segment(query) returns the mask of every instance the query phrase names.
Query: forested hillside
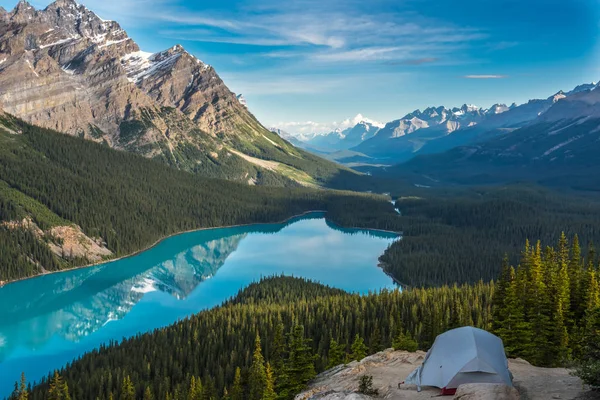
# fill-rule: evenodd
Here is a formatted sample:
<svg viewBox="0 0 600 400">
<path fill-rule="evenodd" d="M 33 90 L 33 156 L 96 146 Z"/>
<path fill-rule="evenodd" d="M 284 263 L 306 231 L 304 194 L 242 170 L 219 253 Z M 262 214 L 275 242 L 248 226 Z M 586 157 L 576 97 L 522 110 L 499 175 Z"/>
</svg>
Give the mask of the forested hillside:
<svg viewBox="0 0 600 400">
<path fill-rule="evenodd" d="M 560 193 L 539 187 L 524 185 L 508 185 L 510 186 L 436 189 L 414 189 L 403 193 L 396 203 L 402 215 L 398 220 L 399 230 L 403 232 L 403 239 L 394 243 L 381 259 L 386 265 L 386 270 L 403 283 L 412 286 L 432 286 L 446 284 L 486 281 L 496 278 L 500 272 L 499 259 L 508 253 L 511 263 L 517 263 L 522 245 L 526 239 L 535 240 L 539 239 L 544 243 L 555 243 L 563 231 L 569 236 L 579 234 L 584 250 L 590 242 L 600 243 L 600 202 L 593 196 L 566 192 Z"/>
<path fill-rule="evenodd" d="M 11 130 L 22 134 L 0 133 L 0 281 L 30 276 L 45 270 L 50 271 L 87 263 L 88 259 L 50 251 L 48 244 L 60 246 L 62 239 L 54 234 L 52 228 L 77 224 L 88 237 L 112 252 L 114 256 L 125 255 L 145 248 L 166 235 L 192 229 L 259 222 L 276 222 L 309 210 L 336 210 L 330 217 L 338 222 L 352 226 L 392 229 L 396 216 L 391 205 L 382 197 L 354 193 L 295 188 L 254 187 L 225 181 L 204 178 L 167 167 L 161 163 L 84 140 L 67 136 L 10 119 L 2 123 Z"/>
<path fill-rule="evenodd" d="M 106 346 L 85 355 L 33 388 L 30 399 L 51 399 L 56 390 L 68 391 L 73 398 L 125 399 L 155 398 L 174 399 L 292 399 L 317 372 L 342 363 L 357 360 L 388 347 L 413 351 L 418 348 L 428 349 L 437 335 L 452 328 L 469 325 L 493 331 L 503 339 L 508 356 L 523 357 L 539 366 L 577 365 L 579 375 L 591 384 L 600 384 L 597 374 L 600 364 L 597 342 L 600 337 L 600 291 L 597 256 L 593 250 L 583 255 L 576 235 L 570 244 L 563 234 L 555 248 L 525 245 L 518 268 L 511 267 L 505 258 L 502 274 L 498 283 L 419 289 L 385 291 L 362 296 L 327 287 L 298 278 L 272 277 L 253 284 L 219 307 L 202 312 L 172 326 Z"/>
<path fill-rule="evenodd" d="M 570 364 L 574 360 L 580 360 L 587 357 L 589 347 L 597 338 L 596 331 L 600 322 L 597 313 L 600 309 L 600 288 L 598 278 L 597 254 L 593 248 L 587 254 L 583 254 L 577 236 L 569 243 L 565 235 L 561 235 L 556 247 L 543 247 L 539 240 L 535 246 L 527 242 L 521 256 L 520 264 L 516 267 L 510 266 L 506 259 L 496 287 L 494 300 L 493 329 L 503 340 L 507 353 L 511 356 L 524 358 L 536 365 L 549 366 L 561 366 Z"/>
<path fill-rule="evenodd" d="M 393 341 L 410 336 L 415 337 L 423 348 L 428 348 L 437 334 L 451 328 L 466 325 L 489 328 L 491 323 L 491 304 L 493 285 L 481 283 L 473 286 L 383 292 L 364 296 L 352 294 L 295 278 L 275 277 L 251 285 L 222 306 L 198 314 L 167 328 L 126 340 L 120 344 L 114 343 L 84 356 L 58 373 L 67 384 L 72 398 L 127 399 L 142 398 L 148 389 L 156 399 L 190 399 L 194 382 L 202 381 L 203 398 L 255 398 L 249 395 L 253 387 L 253 352 L 257 335 L 261 338 L 263 356 L 273 370 L 275 391 L 283 398 L 292 398 L 314 374 L 333 364 L 355 359 L 391 346 Z M 34 388 L 30 399 L 48 399 L 48 382 Z M 241 372 L 235 384 L 237 367 Z"/>
</svg>

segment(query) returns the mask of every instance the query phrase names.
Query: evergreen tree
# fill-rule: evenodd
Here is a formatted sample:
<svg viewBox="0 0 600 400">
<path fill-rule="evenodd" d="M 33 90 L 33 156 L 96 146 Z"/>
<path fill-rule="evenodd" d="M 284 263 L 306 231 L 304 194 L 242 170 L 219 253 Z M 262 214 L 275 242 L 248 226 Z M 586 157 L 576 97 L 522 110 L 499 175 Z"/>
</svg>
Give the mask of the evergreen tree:
<svg viewBox="0 0 600 400">
<path fill-rule="evenodd" d="M 378 325 L 376 325 L 373 331 L 370 336 L 369 347 L 369 351 L 371 354 L 379 352 L 379 351 L 383 350 L 381 334 L 381 332 Z"/>
<path fill-rule="evenodd" d="M 367 352 L 368 348 L 364 343 L 364 339 L 357 334 L 356 335 L 354 341 L 351 346 L 351 350 L 350 359 L 352 361 L 354 360 L 359 361 L 366 357 Z"/>
<path fill-rule="evenodd" d="M 556 361 L 553 365 L 564 365 L 570 359 L 569 336 L 567 331 L 568 319 L 571 305 L 570 298 L 570 288 L 568 267 L 566 263 L 562 263 L 558 272 L 555 276 L 555 282 L 553 286 L 555 301 L 555 308 L 553 313 L 554 325 L 554 336 L 552 341 L 555 345 L 554 356 Z"/>
<path fill-rule="evenodd" d="M 582 258 L 581 249 L 578 236 L 576 234 L 573 239 L 571 250 L 571 256 L 568 267 L 568 274 L 570 287 L 569 292 L 570 298 L 569 311 L 568 316 L 571 322 L 581 318 L 584 311 L 582 293 L 583 288 L 581 286 L 583 269 L 582 266 Z"/>
<path fill-rule="evenodd" d="M 368 396 L 375 396 L 379 395 L 378 390 L 373 388 L 373 376 L 369 375 L 364 375 L 359 378 L 359 387 L 358 392 L 362 394 L 364 394 Z"/>
<path fill-rule="evenodd" d="M 397 334 L 394 338 L 392 343 L 392 347 L 396 350 L 402 350 L 412 352 L 418 351 L 418 343 L 407 333 L 400 329 Z"/>
<path fill-rule="evenodd" d="M 502 303 L 503 310 L 501 312 L 504 316 L 504 323 L 494 332 L 503 339 L 506 352 L 510 357 L 519 356 L 531 355 L 531 326 L 526 322 L 521 298 L 518 292 L 519 283 L 514 268 L 510 267 L 509 269 L 505 294 L 505 299 Z M 494 292 L 494 296 L 498 295 Z"/>
<path fill-rule="evenodd" d="M 127 376 L 125 376 L 122 382 L 121 391 L 121 395 L 120 400 L 135 400 L 135 388 L 128 374 Z"/>
<path fill-rule="evenodd" d="M 263 395 L 262 400 L 277 400 L 277 394 L 275 393 L 274 376 L 273 371 L 269 362 L 267 362 L 265 368 L 266 376 L 266 380 L 265 389 Z"/>
<path fill-rule="evenodd" d="M 304 327 L 301 325 L 295 325 L 290 333 L 288 353 L 289 355 L 286 364 L 288 379 L 287 387 L 284 388 L 284 392 L 289 394 L 288 396 L 299 393 L 316 374 L 314 364 L 314 357 L 310 344 L 311 340 L 304 338 Z"/>
<path fill-rule="evenodd" d="M 48 400 L 70 400 L 71 398 L 69 392 L 67 383 L 63 381 L 62 377 L 57 373 L 59 372 L 55 370 L 53 378 L 50 383 L 48 393 Z"/>
<path fill-rule="evenodd" d="M 243 400 L 243 389 L 241 373 L 241 370 L 238 366 L 235 371 L 235 374 L 230 396 L 231 400 Z"/>
<path fill-rule="evenodd" d="M 9 399 L 14 400 L 27 400 L 29 395 L 25 375 L 23 371 L 19 382 L 15 382 L 13 394 L 9 397 Z"/>
<path fill-rule="evenodd" d="M 286 344 L 284 332 L 284 327 L 283 323 L 278 323 L 275 329 L 271 355 L 270 359 L 273 370 L 275 385 L 275 390 L 278 394 L 280 398 L 287 398 L 286 387 L 288 387 L 288 377 L 286 369 L 284 366 L 284 362 L 286 355 Z"/>
<path fill-rule="evenodd" d="M 188 393 L 188 400 L 202 400 L 204 397 L 204 387 L 203 389 L 201 378 L 192 376 L 190 380 L 190 383 Z"/>
<path fill-rule="evenodd" d="M 576 374 L 586 383 L 590 385 L 594 388 L 600 388 L 600 308 L 597 308 L 592 314 L 588 315 L 589 323 L 587 334 L 585 338 L 585 349 L 583 358 L 576 369 Z"/>
<path fill-rule="evenodd" d="M 261 345 L 260 337 L 257 333 L 255 341 L 255 345 L 252 363 L 250 368 L 248 381 L 249 389 L 249 400 L 262 400 L 266 387 L 267 379 Z"/>
<path fill-rule="evenodd" d="M 344 364 L 346 357 L 345 345 L 336 343 L 338 342 L 332 338 L 330 341 L 328 355 L 328 362 L 327 369 L 332 368 L 341 364 Z"/>
<path fill-rule="evenodd" d="M 507 297 L 507 289 L 511 282 L 510 269 L 511 268 L 509 262 L 508 255 L 505 254 L 502 263 L 502 267 L 500 276 L 495 285 L 495 290 L 492 305 L 494 312 L 492 323 L 492 331 L 496 332 L 503 326 L 506 319 L 507 318 L 505 314 L 507 307 L 504 303 Z"/>
<path fill-rule="evenodd" d="M 148 386 L 147 386 L 144 392 L 143 400 L 154 400 L 154 397 L 151 388 Z"/>
</svg>

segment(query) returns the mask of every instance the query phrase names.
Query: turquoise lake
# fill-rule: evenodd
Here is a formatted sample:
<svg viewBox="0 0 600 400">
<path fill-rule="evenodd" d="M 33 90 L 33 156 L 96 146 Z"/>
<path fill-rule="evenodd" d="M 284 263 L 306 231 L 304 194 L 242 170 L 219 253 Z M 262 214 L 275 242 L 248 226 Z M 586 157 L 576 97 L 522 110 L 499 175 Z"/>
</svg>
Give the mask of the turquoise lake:
<svg viewBox="0 0 600 400">
<path fill-rule="evenodd" d="M 398 236 L 384 232 L 341 228 L 325 220 L 324 213 L 312 213 L 281 224 L 264 224 L 197 231 L 170 237 L 154 247 L 135 256 L 87 268 L 43 276 L 7 285 L 0 289 L 0 398 L 10 395 L 15 382 L 24 370 L 29 382 L 37 380 L 81 355 L 111 340 L 117 340 L 168 325 L 193 313 L 216 306 L 237 293 L 242 288 L 261 277 L 282 274 L 307 278 L 349 291 L 362 293 L 395 287 L 393 281 L 378 266 L 378 258 Z"/>
</svg>

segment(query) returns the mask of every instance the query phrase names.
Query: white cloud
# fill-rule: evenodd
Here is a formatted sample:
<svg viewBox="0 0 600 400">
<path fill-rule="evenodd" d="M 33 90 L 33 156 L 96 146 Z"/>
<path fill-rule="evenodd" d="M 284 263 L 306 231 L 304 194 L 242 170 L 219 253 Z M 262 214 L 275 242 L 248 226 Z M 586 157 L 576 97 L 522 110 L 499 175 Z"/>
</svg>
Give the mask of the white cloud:
<svg viewBox="0 0 600 400">
<path fill-rule="evenodd" d="M 357 114 L 355 117 L 346 119 L 342 121 L 324 122 L 307 121 L 301 122 L 279 122 L 274 126 L 303 139 L 311 136 L 307 134 L 325 134 L 337 130 L 337 129 L 342 130 L 352 127 L 362 121 L 367 122 L 379 127 L 383 127 L 385 125 L 383 124 L 365 117 L 361 114 Z"/>
<path fill-rule="evenodd" d="M 282 51 L 272 52 L 268 56 L 283 58 L 297 57 L 302 64 L 319 63 L 354 63 L 377 62 L 384 60 L 396 60 L 454 58 L 461 59 L 455 50 L 477 41 L 487 38 L 486 34 L 471 28 L 457 27 L 442 21 L 427 19 L 413 12 L 392 13 L 380 12 L 364 13 L 356 4 L 365 6 L 363 2 L 330 0 L 298 0 L 291 2 L 283 2 L 272 0 L 253 0 L 252 5 L 242 2 L 233 7 L 219 9 L 219 4 L 211 5 L 209 9 L 197 10 L 179 5 L 170 0 L 86 0 L 86 5 L 103 17 L 125 22 L 128 26 L 145 25 L 163 25 L 159 35 L 184 40 L 272 47 L 288 47 Z"/>
<path fill-rule="evenodd" d="M 238 93 L 251 94 L 255 96 L 265 95 L 312 94 L 326 93 L 343 87 L 348 84 L 351 77 L 302 76 L 285 75 L 276 75 L 268 73 L 249 73 L 223 72 L 221 75 L 228 86 Z"/>
</svg>

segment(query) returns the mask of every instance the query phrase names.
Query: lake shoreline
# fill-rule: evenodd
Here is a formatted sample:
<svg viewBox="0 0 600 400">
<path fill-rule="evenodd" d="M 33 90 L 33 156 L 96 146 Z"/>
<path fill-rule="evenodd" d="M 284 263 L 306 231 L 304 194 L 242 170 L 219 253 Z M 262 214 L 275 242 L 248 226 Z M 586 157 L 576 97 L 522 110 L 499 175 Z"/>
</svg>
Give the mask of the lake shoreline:
<svg viewBox="0 0 600 400">
<path fill-rule="evenodd" d="M 155 247 L 165 240 L 177 236 L 190 233 L 207 230 L 242 227 L 246 227 L 254 225 L 277 225 L 286 223 L 293 219 L 298 218 L 315 213 L 324 213 L 327 221 L 327 210 L 311 210 L 291 216 L 281 221 L 275 222 L 259 222 L 251 223 L 200 228 L 177 232 L 163 237 L 154 242 L 152 245 L 129 254 L 112 259 L 55 271 L 46 272 L 31 276 L 5 281 L 0 281 L 0 289 L 11 284 L 44 276 L 78 270 L 115 262 L 138 255 Z M 378 232 L 382 232 L 395 234 L 401 236 L 402 233 L 388 230 L 357 227 L 346 227 L 334 221 L 330 220 L 329 221 L 345 229 L 361 229 Z M 386 274 L 388 274 L 397 284 L 396 280 L 383 269 Z"/>
</svg>

